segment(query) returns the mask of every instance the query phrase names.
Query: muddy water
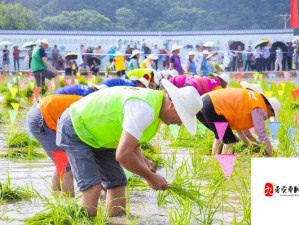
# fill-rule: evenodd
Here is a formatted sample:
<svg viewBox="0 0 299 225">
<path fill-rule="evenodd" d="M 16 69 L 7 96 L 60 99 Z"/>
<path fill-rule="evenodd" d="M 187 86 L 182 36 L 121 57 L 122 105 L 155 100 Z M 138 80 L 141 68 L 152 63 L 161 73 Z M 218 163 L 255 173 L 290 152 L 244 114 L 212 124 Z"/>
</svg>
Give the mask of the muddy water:
<svg viewBox="0 0 299 225">
<path fill-rule="evenodd" d="M 5 181 L 8 173 L 11 178 L 11 183 L 15 185 L 25 186 L 27 184 L 35 189 L 41 196 L 51 197 L 50 192 L 50 183 L 52 172 L 54 168 L 53 164 L 49 159 L 39 160 L 34 162 L 20 161 L 14 161 L 0 158 L 0 181 Z M 131 214 L 140 218 L 137 220 L 141 222 L 134 224 L 149 224 L 153 225 L 162 224 L 168 224 L 168 210 L 170 210 L 170 206 L 163 208 L 157 206 L 157 193 L 152 190 L 144 192 L 135 192 L 131 195 L 130 200 Z M 32 216 L 43 209 L 42 202 L 37 198 L 28 202 L 22 201 L 18 203 L 2 205 L 0 207 L 0 224 L 11 224 L 13 225 L 24 224 L 23 219 Z M 233 215 L 232 213 L 222 212 L 217 215 L 217 219 L 224 221 L 232 221 Z M 114 219 L 112 224 L 123 224 L 124 219 Z M 177 156 L 177 163 L 179 164 L 184 157 Z M 237 205 L 238 197 L 230 203 Z M 165 170 L 161 170 L 160 173 L 165 174 Z M 5 216 L 1 216 L 4 214 L 5 212 Z"/>
</svg>

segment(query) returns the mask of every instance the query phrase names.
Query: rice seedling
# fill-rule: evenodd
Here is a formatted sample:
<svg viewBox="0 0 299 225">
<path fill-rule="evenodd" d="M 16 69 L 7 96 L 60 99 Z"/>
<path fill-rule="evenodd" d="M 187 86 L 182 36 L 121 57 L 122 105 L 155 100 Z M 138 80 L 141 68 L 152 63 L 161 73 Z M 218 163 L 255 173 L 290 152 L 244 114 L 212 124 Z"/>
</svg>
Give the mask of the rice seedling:
<svg viewBox="0 0 299 225">
<path fill-rule="evenodd" d="M 190 173 L 189 169 L 187 165 L 187 161 L 183 161 L 181 165 L 176 171 L 175 177 L 169 185 L 167 189 L 163 192 L 159 191 L 158 194 L 157 198 L 158 206 L 162 206 L 166 204 L 172 203 L 175 204 L 182 205 L 184 200 L 188 199 L 191 202 L 199 207 L 201 207 L 203 203 L 201 197 L 201 193 L 197 185 L 194 184 L 191 177 L 189 177 Z"/>
<path fill-rule="evenodd" d="M 13 109 L 12 105 L 10 104 L 13 103 L 20 103 L 20 102 L 17 98 L 13 97 L 12 96 L 10 92 L 9 91 L 5 94 L 4 99 L 4 100 L 3 104 L 6 109 Z"/>
<path fill-rule="evenodd" d="M 105 214 L 104 208 L 102 204 L 99 205 L 98 210 L 98 215 L 94 218 L 90 218 L 87 213 L 86 210 L 81 207 L 77 204 L 78 198 L 73 199 L 71 198 L 67 198 L 61 195 L 58 195 L 53 198 L 43 198 L 44 205 L 44 209 L 40 212 L 31 217 L 25 219 L 24 223 L 27 225 L 38 225 L 42 224 L 63 225 L 92 225 L 90 224 L 103 225 L 108 222 L 108 218 Z"/>
<path fill-rule="evenodd" d="M 8 149 L 6 153 L 0 155 L 2 157 L 13 159 L 27 159 L 29 160 L 42 159 L 47 157 L 46 154 L 38 152 L 35 148 L 40 147 L 40 144 L 34 139 L 30 139 L 29 135 L 25 132 L 16 132 L 11 134 L 6 137 L 6 141 Z"/>
<path fill-rule="evenodd" d="M 128 180 L 127 188 L 128 192 L 131 192 L 136 191 L 134 192 L 142 191 L 146 191 L 150 190 L 150 188 L 147 183 L 140 178 L 141 177 L 131 176 Z"/>
<path fill-rule="evenodd" d="M 149 142 L 146 142 L 140 145 L 141 148 L 144 156 L 148 159 L 152 161 L 158 167 L 156 168 L 160 168 L 166 165 L 166 162 L 162 157 L 160 149 L 155 147 Z"/>
<path fill-rule="evenodd" d="M 15 201 L 28 200 L 33 197 L 36 197 L 37 195 L 36 191 L 31 187 L 30 189 L 28 185 L 25 186 L 27 187 L 14 186 L 11 184 L 11 180 L 9 175 L 8 174 L 6 183 L 1 183 L 0 181 L 0 203 L 13 202 Z"/>
<path fill-rule="evenodd" d="M 237 222 L 237 217 L 235 216 L 233 224 L 245 224 L 243 225 L 251 224 L 251 207 L 250 186 L 250 159 L 249 157 L 247 158 L 243 158 L 237 161 L 235 166 L 234 175 L 231 180 L 233 184 L 231 188 L 233 192 L 237 193 L 237 195 L 240 199 L 240 206 L 243 210 L 240 210 L 239 205 L 238 208 L 233 207 L 235 206 L 230 205 L 233 209 L 235 213 L 237 213 L 241 211 L 243 215 L 243 217 L 241 221 Z M 246 164 L 246 167 L 242 166 Z"/>
<path fill-rule="evenodd" d="M 185 200 L 181 203 L 183 204 L 182 206 L 184 207 L 180 207 L 174 206 L 169 213 L 169 224 L 172 225 L 176 225 L 178 224 L 183 225 L 187 225 L 191 224 L 191 223 L 193 216 L 191 212 L 192 212 L 192 207 L 189 201 L 187 200 Z"/>
</svg>

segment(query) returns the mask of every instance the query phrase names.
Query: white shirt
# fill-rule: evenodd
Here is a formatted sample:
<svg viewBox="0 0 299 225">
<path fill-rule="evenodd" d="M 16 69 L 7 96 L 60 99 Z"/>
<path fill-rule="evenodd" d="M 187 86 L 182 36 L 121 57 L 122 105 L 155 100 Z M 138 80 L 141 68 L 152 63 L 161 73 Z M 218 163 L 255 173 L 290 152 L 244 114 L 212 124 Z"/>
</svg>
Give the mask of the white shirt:
<svg viewBox="0 0 299 225">
<path fill-rule="evenodd" d="M 133 136 L 139 141 L 145 129 L 153 122 L 154 118 L 154 111 L 152 107 L 149 104 L 142 100 L 136 99 L 130 99 L 125 102 L 123 110 L 124 114 L 124 120 L 122 126 L 122 128 Z"/>
</svg>

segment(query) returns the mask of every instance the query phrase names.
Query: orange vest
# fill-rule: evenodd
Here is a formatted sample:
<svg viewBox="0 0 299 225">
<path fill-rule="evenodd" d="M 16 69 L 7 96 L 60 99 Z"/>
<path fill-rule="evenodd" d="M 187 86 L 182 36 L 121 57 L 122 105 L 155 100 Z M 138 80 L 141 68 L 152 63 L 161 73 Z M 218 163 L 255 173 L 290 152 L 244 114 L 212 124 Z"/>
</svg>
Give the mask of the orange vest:
<svg viewBox="0 0 299 225">
<path fill-rule="evenodd" d="M 251 111 L 255 108 L 262 108 L 267 114 L 267 109 L 265 101 L 262 95 L 256 92 L 249 90 L 238 88 L 227 88 L 213 91 L 208 93 L 211 99 L 216 112 L 219 115 L 223 115 L 226 119 L 233 130 L 245 130 L 253 127 L 253 124 L 251 115 Z M 212 122 L 217 122 L 216 120 Z"/>
<path fill-rule="evenodd" d="M 71 95 L 53 95 L 45 97 L 41 101 L 40 105 L 40 110 L 44 120 L 46 124 L 51 130 L 56 131 L 57 123 L 58 118 L 59 118 L 64 111 L 73 103 L 77 101 L 81 98 L 83 98 L 81 96 Z"/>
</svg>

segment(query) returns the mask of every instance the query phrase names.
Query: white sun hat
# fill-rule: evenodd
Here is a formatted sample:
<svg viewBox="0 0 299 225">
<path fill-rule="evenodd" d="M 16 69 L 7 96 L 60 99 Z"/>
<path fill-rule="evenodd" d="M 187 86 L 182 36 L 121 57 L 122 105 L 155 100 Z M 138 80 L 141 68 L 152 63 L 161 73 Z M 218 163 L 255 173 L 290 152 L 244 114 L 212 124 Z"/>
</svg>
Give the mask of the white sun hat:
<svg viewBox="0 0 299 225">
<path fill-rule="evenodd" d="M 49 41 L 46 39 L 42 39 L 40 43 L 41 43 L 45 44 L 49 46 Z"/>
<path fill-rule="evenodd" d="M 168 78 L 170 74 L 166 71 L 168 70 L 161 70 L 163 71 L 158 71 L 162 74 L 163 78 L 168 79 Z"/>
<path fill-rule="evenodd" d="M 178 76 L 179 75 L 177 70 L 173 69 L 171 70 L 167 70 L 168 74 L 173 77 Z"/>
<path fill-rule="evenodd" d="M 219 75 L 217 75 L 218 77 L 222 79 L 222 80 L 226 82 L 226 84 L 229 84 L 231 82 L 231 78 L 229 74 L 227 73 L 222 73 Z"/>
<path fill-rule="evenodd" d="M 189 51 L 188 54 L 188 56 L 193 55 L 194 55 L 196 54 L 192 51 Z"/>
<path fill-rule="evenodd" d="M 152 54 L 151 54 L 147 57 L 153 60 L 157 60 L 158 58 L 156 55 Z"/>
<path fill-rule="evenodd" d="M 172 44 L 171 52 L 175 51 L 176 50 L 180 49 L 184 46 L 180 46 L 176 44 L 174 44 L 173 46 Z"/>
<path fill-rule="evenodd" d="M 160 86 L 160 82 L 163 77 L 161 73 L 152 68 L 147 68 L 150 69 L 153 73 L 153 79 L 156 84 Z"/>
<path fill-rule="evenodd" d="M 240 84 L 240 85 L 242 88 L 252 90 L 259 93 L 264 93 L 264 92 L 261 86 L 257 84 L 251 84 L 245 81 L 241 81 Z"/>
<path fill-rule="evenodd" d="M 139 50 L 135 49 L 132 51 L 132 52 L 131 56 L 128 58 L 131 58 L 138 54 L 142 54 L 141 53 Z"/>
<path fill-rule="evenodd" d="M 94 87 L 98 90 L 100 90 L 108 88 L 108 86 L 104 84 L 92 84 L 92 87 Z"/>
<path fill-rule="evenodd" d="M 189 86 L 181 88 L 177 88 L 166 79 L 162 79 L 161 83 L 162 85 L 165 89 L 172 101 L 175 109 L 182 122 L 185 126 L 189 133 L 193 135 L 196 133 L 197 125 L 197 121 L 196 114 L 201 110 L 203 106 L 203 102 L 201 97 L 194 87 L 193 86 Z"/>
<path fill-rule="evenodd" d="M 245 81 L 241 81 L 240 84 L 242 88 L 248 89 L 259 93 L 268 101 L 271 106 L 273 110 L 275 115 L 274 118 L 275 121 L 278 121 L 278 114 L 281 109 L 281 104 L 278 99 L 274 97 L 270 98 L 267 97 L 264 93 L 263 89 L 257 84 L 251 84 Z"/>
</svg>

